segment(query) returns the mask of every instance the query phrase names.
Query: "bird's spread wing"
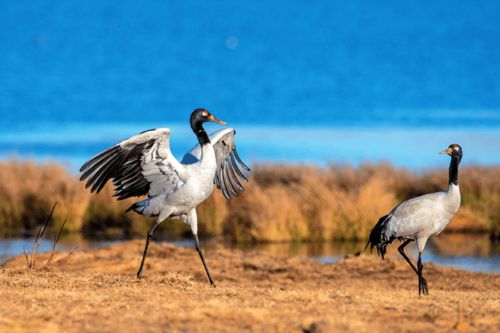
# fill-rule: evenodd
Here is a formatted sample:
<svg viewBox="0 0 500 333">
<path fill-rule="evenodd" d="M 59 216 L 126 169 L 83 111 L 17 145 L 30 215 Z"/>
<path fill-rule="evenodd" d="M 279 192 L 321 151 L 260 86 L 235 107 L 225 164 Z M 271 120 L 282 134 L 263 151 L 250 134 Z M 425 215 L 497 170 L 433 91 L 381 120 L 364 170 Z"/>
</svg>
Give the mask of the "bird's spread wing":
<svg viewBox="0 0 500 333">
<path fill-rule="evenodd" d="M 170 148 L 170 129 L 164 128 L 146 131 L 121 142 L 94 157 L 83 165 L 80 170 L 81 174 L 80 181 L 87 180 L 86 187 L 91 187 L 91 192 L 98 192 L 104 187 L 108 180 L 112 179 L 115 189 L 115 195 L 119 200 L 134 196 L 148 195 L 152 196 L 173 191 L 183 183 L 183 167 L 172 154 Z"/>
<path fill-rule="evenodd" d="M 224 196 L 227 200 L 231 200 L 231 195 L 237 197 L 239 193 L 244 191 L 243 183 L 248 181 L 250 170 L 241 159 L 238 154 L 234 142 L 235 130 L 231 128 L 226 128 L 215 132 L 209 136 L 211 142 L 215 151 L 217 166 L 214 182 L 217 188 L 221 190 Z M 182 162 L 187 164 L 197 162 L 201 155 L 201 148 L 198 144 L 189 152 L 183 158 Z"/>
</svg>

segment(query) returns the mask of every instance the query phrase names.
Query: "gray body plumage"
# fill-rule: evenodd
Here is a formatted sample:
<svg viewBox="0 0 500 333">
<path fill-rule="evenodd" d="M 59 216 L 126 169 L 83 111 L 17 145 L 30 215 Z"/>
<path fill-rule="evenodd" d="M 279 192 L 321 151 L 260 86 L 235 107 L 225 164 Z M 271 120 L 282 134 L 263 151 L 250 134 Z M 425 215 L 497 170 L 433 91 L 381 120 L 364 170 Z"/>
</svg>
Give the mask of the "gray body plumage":
<svg viewBox="0 0 500 333">
<path fill-rule="evenodd" d="M 459 208 L 461 199 L 459 185 L 450 184 L 448 190 L 428 194 L 413 198 L 402 203 L 396 207 L 388 214 L 386 227 L 383 232 L 386 239 L 401 238 L 413 239 L 416 240 L 419 251 L 423 251 L 428 238 L 435 236 L 443 231 Z"/>
</svg>

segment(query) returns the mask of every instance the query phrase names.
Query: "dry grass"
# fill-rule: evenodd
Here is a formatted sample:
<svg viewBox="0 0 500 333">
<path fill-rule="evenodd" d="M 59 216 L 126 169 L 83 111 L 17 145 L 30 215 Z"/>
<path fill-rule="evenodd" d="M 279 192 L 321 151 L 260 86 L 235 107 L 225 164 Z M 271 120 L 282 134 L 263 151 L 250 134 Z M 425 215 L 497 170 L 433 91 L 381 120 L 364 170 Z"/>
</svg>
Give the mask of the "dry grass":
<svg viewBox="0 0 500 333">
<path fill-rule="evenodd" d="M 56 253 L 54 264 L 49 268 L 26 272 L 23 257 L 17 257 L 0 268 L 0 332 L 276 332 L 493 332 L 500 327 L 500 280 L 498 274 L 475 273 L 427 264 L 423 270 L 430 287 L 430 296 L 418 297 L 417 278 L 405 262 L 390 256 L 383 261 L 374 256 L 366 255 L 345 259 L 333 265 L 326 265 L 304 257 L 293 257 L 250 251 L 232 250 L 219 246 L 206 249 L 205 254 L 218 288 L 210 288 L 197 253 L 191 248 L 177 248 L 167 244 L 154 243 L 147 261 L 143 279 L 137 280 L 134 275 L 140 261 L 143 245 L 143 241 L 130 241 L 108 248 L 78 251 L 62 263 L 56 259 L 67 257 L 67 253 Z M 42 254 L 40 259 L 46 259 L 50 254 Z"/>
<path fill-rule="evenodd" d="M 54 217 L 55 222 L 54 227 L 58 229 L 66 218 L 71 222 L 65 227 L 71 231 L 76 231 L 80 229 L 83 221 L 83 216 L 87 208 L 91 196 L 83 188 L 82 184 L 78 183 L 72 176 L 59 166 L 51 165 L 40 166 L 32 162 L 23 163 L 15 162 L 0 163 L 0 224 L 4 233 L 12 233 L 21 230 L 35 230 L 37 226 L 44 222 L 51 209 L 54 202 L 60 203 Z"/>
<path fill-rule="evenodd" d="M 416 174 L 384 164 L 374 165 L 364 165 L 358 168 L 347 166 L 332 166 L 325 169 L 309 166 L 271 165 L 256 165 L 246 192 L 228 204 L 217 191 L 198 210 L 201 234 L 215 236 L 222 235 L 235 241 L 300 241 L 346 239 L 364 239 L 375 222 L 401 200 L 425 193 L 445 188 L 447 183 L 447 171 L 443 169 Z M 109 185 L 98 195 L 90 195 L 83 185 L 61 167 L 54 165 L 37 165 L 33 162 L 21 163 L 0 163 L 0 222 L 4 235 L 35 229 L 47 215 L 54 201 L 59 202 L 54 227 L 58 229 L 64 220 L 69 219 L 66 228 L 69 232 L 80 231 L 87 235 L 116 235 L 120 237 L 141 234 L 147 229 L 148 222 L 134 213 L 123 213 L 134 200 L 117 201 L 111 198 L 112 189 Z M 500 167 L 469 167 L 461 169 L 462 206 L 447 230 L 460 231 L 488 232 L 500 236 Z M 163 223 L 168 233 L 176 235 L 184 233 L 188 230 L 181 223 Z"/>
<path fill-rule="evenodd" d="M 242 240 L 250 241 L 363 239 L 380 216 L 385 214 L 400 201 L 416 196 L 445 188 L 447 183 L 447 170 L 430 171 L 419 175 L 386 165 L 366 165 L 356 168 L 345 166 L 334 166 L 324 169 L 307 166 L 264 165 L 255 167 L 254 177 L 243 196 L 230 205 L 229 217 L 225 222 L 226 235 L 237 241 Z M 461 170 L 462 206 L 447 230 L 460 231 L 489 232 L 495 235 L 500 235 L 500 167 L 483 168 L 479 167 L 468 167 Z"/>
</svg>

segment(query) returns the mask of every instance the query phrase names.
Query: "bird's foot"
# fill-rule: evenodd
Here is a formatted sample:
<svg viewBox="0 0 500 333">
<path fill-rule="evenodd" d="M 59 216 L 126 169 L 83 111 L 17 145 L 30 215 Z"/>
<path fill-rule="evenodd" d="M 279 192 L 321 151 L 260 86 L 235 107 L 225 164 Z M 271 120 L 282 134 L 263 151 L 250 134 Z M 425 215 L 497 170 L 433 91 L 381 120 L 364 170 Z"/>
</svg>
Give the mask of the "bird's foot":
<svg viewBox="0 0 500 333">
<path fill-rule="evenodd" d="M 419 295 L 424 294 L 422 295 L 427 295 L 429 294 L 428 289 L 428 285 L 426 279 L 423 277 L 419 277 Z"/>
</svg>

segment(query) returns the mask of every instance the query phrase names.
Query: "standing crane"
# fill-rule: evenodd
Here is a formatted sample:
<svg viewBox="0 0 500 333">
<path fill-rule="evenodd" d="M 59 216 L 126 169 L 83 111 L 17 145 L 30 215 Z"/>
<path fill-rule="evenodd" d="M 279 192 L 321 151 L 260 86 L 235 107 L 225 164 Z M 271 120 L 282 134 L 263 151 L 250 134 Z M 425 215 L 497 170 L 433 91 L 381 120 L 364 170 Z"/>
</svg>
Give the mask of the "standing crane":
<svg viewBox="0 0 500 333">
<path fill-rule="evenodd" d="M 370 233 L 369 240 L 365 248 L 370 245 L 370 249 L 377 248 L 377 252 L 383 259 L 386 252 L 386 247 L 396 239 L 403 242 L 397 249 L 418 276 L 419 294 L 428 295 L 428 287 L 426 279 L 422 275 L 423 270 L 422 255 L 428 239 L 437 235 L 443 231 L 459 208 L 461 200 L 458 178 L 458 168 L 463 155 L 461 146 L 457 144 L 451 144 L 448 148 L 440 153 L 449 155 L 451 159 L 449 167 L 449 184 L 447 190 L 424 195 L 402 202 L 387 215 L 381 217 Z M 417 268 L 411 261 L 404 252 L 404 248 L 412 241 L 416 241 L 418 252 Z"/>
</svg>

